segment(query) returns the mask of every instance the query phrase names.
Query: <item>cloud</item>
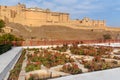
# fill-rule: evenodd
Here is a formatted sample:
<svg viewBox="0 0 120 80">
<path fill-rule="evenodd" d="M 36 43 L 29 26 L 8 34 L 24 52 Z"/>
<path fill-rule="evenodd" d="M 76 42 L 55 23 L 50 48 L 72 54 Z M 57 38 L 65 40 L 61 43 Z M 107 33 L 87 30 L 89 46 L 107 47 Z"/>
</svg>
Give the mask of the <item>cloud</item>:
<svg viewBox="0 0 120 80">
<path fill-rule="evenodd" d="M 53 0 L 53 2 L 58 4 L 65 5 L 69 5 L 77 3 L 79 0 Z"/>
</svg>

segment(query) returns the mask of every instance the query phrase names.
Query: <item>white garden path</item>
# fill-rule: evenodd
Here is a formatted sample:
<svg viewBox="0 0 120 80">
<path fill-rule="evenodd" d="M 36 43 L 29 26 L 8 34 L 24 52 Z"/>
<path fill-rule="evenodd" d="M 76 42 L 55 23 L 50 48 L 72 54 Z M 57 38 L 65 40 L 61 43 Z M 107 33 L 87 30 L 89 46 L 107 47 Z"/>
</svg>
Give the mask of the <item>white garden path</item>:
<svg viewBox="0 0 120 80">
<path fill-rule="evenodd" d="M 25 58 L 22 64 L 22 68 L 21 69 L 18 80 L 25 80 L 26 73 L 25 68 L 27 64 L 27 57 L 28 51 L 26 51 Z"/>
<path fill-rule="evenodd" d="M 22 52 L 22 47 L 13 47 L 12 49 L 8 51 L 1 55 L 0 56 L 0 80 L 7 80 L 8 77 L 10 73 L 11 68 L 12 69 L 19 58 Z"/>
</svg>

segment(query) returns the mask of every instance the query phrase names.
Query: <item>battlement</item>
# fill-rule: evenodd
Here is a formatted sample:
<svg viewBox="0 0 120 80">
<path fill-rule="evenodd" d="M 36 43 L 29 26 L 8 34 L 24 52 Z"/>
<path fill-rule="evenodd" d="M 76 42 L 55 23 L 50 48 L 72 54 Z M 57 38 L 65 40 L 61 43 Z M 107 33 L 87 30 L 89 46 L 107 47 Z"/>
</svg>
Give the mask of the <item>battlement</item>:
<svg viewBox="0 0 120 80">
<path fill-rule="evenodd" d="M 101 27 L 107 26 L 104 24 L 106 23 L 105 20 L 92 20 L 89 18 L 86 17 L 81 20 L 80 21 L 81 24 L 88 26 Z"/>
<path fill-rule="evenodd" d="M 53 23 L 57 24 L 55 23 L 62 24 L 76 24 L 88 26 L 100 27 L 104 27 L 106 26 L 106 22 L 103 20 L 92 20 L 86 17 L 81 20 L 71 20 L 69 16 L 69 13 L 57 12 L 53 12 L 49 9 L 43 9 L 35 7 L 33 8 L 34 7 L 30 8 L 26 8 L 26 5 L 24 4 L 18 3 L 17 5 L 13 6 L 0 6 L 0 19 L 3 19 L 6 23 L 9 22 L 19 23 L 20 24 L 29 26 L 33 27 L 34 26 L 41 26 L 43 24 L 55 24 Z"/>
</svg>

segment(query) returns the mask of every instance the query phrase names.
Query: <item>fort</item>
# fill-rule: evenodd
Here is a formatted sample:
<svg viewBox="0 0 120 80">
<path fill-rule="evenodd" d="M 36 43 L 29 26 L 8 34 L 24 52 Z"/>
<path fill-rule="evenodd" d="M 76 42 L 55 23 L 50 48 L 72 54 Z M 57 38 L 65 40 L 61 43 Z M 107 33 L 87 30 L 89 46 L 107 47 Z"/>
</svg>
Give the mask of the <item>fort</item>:
<svg viewBox="0 0 120 80">
<path fill-rule="evenodd" d="M 103 20 L 92 20 L 86 17 L 84 19 L 80 20 L 74 20 L 70 19 L 69 13 L 53 12 L 48 9 L 43 9 L 35 7 L 36 8 L 26 8 L 26 5 L 24 4 L 18 3 L 17 5 L 13 6 L 0 6 L 0 19 L 3 19 L 6 23 L 10 22 L 19 23 L 23 25 L 26 25 L 31 27 L 36 26 L 40 26 L 46 24 L 69 24 L 67 25 L 71 24 L 75 24 L 89 26 L 104 28 L 105 28 L 106 24 L 107 23 Z"/>
</svg>

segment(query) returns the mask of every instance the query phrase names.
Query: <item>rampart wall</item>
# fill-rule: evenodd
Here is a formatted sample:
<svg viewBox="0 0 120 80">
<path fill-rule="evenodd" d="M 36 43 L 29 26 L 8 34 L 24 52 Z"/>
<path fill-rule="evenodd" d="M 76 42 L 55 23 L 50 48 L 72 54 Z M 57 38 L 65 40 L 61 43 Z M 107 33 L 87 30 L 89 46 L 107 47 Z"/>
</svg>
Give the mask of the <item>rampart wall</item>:
<svg viewBox="0 0 120 80">
<path fill-rule="evenodd" d="M 2 19 L 7 23 L 11 22 L 18 23 L 24 25 L 31 26 L 29 27 L 40 26 L 46 24 L 67 24 L 68 26 L 72 24 L 74 25 L 78 24 L 79 25 L 90 26 L 98 28 L 100 28 L 104 29 L 106 26 L 106 22 L 103 20 L 92 20 L 86 17 L 81 20 L 74 20 L 70 19 L 69 15 L 68 13 L 54 12 L 53 12 L 48 9 L 34 8 L 26 8 L 26 6 L 27 5 L 18 3 L 17 5 L 13 6 L 0 6 L 0 19 Z"/>
</svg>

